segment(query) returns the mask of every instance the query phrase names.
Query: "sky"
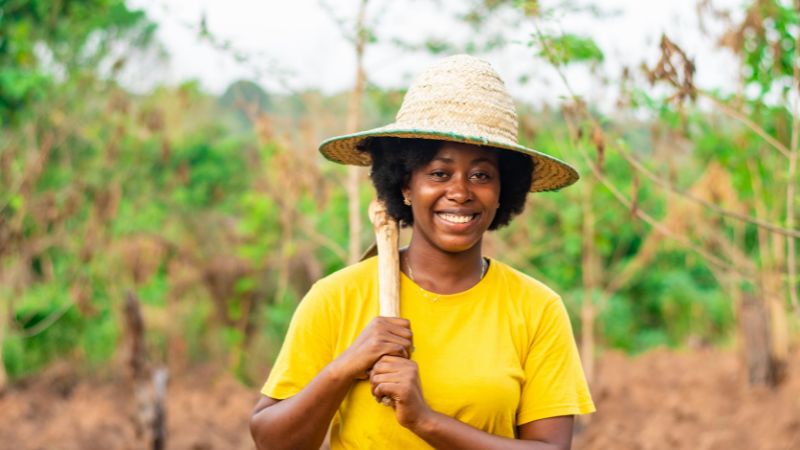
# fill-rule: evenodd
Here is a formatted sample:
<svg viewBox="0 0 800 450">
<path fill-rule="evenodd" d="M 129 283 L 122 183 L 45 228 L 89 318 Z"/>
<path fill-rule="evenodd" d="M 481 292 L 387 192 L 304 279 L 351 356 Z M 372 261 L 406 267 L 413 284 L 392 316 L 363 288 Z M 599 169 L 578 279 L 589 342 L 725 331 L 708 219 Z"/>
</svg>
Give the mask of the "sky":
<svg viewBox="0 0 800 450">
<path fill-rule="evenodd" d="M 271 92 L 316 88 L 328 93 L 350 89 L 353 85 L 355 58 L 352 44 L 345 37 L 341 29 L 352 29 L 359 5 L 359 0 L 129 0 L 129 6 L 143 9 L 158 25 L 158 38 L 169 56 L 166 61 L 144 63 L 128 74 L 128 83 L 140 91 L 158 83 L 176 83 L 195 78 L 208 92 L 221 93 L 233 81 L 246 78 L 255 81 Z M 591 74 L 588 67 L 570 67 L 566 73 L 570 85 L 577 94 L 599 104 L 611 101 L 616 91 L 598 80 L 617 80 L 624 65 L 636 71 L 643 61 L 651 65 L 658 59 L 658 40 L 664 32 L 695 59 L 697 69 L 696 82 L 699 87 L 734 90 L 736 77 L 735 61 L 729 52 L 715 48 L 715 38 L 700 33 L 695 0 L 605 0 L 597 3 L 605 13 L 601 19 L 585 13 L 565 13 L 537 22 L 543 31 L 574 33 L 591 37 L 605 54 L 605 62 Z M 378 41 L 365 51 L 365 67 L 368 79 L 381 87 L 406 87 L 413 76 L 437 58 L 420 52 L 402 51 L 390 42 L 395 38 L 418 42 L 429 36 L 464 43 L 474 31 L 453 19 L 466 2 L 462 0 L 369 0 L 365 22 L 372 25 Z M 515 97 L 532 102 L 556 102 L 568 93 L 555 70 L 535 58 L 527 44 L 536 29 L 531 20 L 517 24 L 499 17 L 480 33 L 488 35 L 493 31 L 502 31 L 512 42 L 502 49 L 479 55 L 493 64 Z M 735 9 L 740 2 L 733 0 L 714 0 L 714 6 Z M 202 20 L 215 39 L 214 43 L 200 37 L 199 30 Z M 719 36 L 720 26 L 711 29 L 712 36 Z M 525 83 L 518 81 L 524 75 L 530 79 Z M 544 8 L 557 3 L 544 1 Z M 580 5 L 590 2 L 572 1 Z"/>
</svg>

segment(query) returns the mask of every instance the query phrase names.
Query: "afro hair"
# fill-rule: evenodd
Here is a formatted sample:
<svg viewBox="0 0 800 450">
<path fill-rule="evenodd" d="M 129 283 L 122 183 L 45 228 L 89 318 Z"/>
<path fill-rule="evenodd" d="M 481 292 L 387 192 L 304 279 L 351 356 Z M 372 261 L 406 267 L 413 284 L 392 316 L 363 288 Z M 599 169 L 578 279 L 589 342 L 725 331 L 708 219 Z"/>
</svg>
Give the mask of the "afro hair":
<svg viewBox="0 0 800 450">
<path fill-rule="evenodd" d="M 358 150 L 369 153 L 372 159 L 370 177 L 379 197 L 385 204 L 389 214 L 403 226 L 413 225 L 413 217 L 411 207 L 404 204 L 402 190 L 407 184 L 413 171 L 429 163 L 435 156 L 444 141 L 414 138 L 377 137 L 364 140 Z M 508 224 L 512 218 L 523 211 L 526 198 L 530 188 L 533 174 L 533 160 L 525 154 L 513 151 L 484 147 L 498 153 L 500 179 L 500 205 L 488 230 L 494 230 Z"/>
</svg>

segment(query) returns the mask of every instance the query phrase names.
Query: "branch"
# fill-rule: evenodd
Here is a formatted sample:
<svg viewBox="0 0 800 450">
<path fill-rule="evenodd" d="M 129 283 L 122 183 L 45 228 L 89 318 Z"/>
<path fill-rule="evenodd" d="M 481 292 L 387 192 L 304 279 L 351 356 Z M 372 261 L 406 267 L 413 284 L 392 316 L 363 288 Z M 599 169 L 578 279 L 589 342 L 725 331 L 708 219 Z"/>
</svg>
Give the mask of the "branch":
<svg viewBox="0 0 800 450">
<path fill-rule="evenodd" d="M 634 208 L 634 203 L 628 199 L 605 177 L 600 170 L 579 145 L 575 145 L 591 170 L 601 183 L 608 188 L 615 198 L 633 212 L 637 217 L 650 225 L 661 234 L 672 239 L 706 259 L 710 263 L 715 265 L 725 270 L 733 271 L 750 280 L 755 280 L 754 275 L 698 247 L 686 238 L 677 235 L 643 211 L 638 207 Z M 537 35 L 540 39 L 551 63 L 575 102 L 580 103 L 580 100 L 571 87 L 558 62 L 554 57 L 552 51 L 543 36 L 535 20 L 534 25 Z M 770 138 L 770 142 L 780 144 L 755 124 L 745 117 L 741 117 L 754 127 L 754 131 L 762 133 Z M 599 123 L 591 112 L 586 113 L 594 126 L 598 127 Z"/>
<path fill-rule="evenodd" d="M 191 32 L 196 33 L 200 41 L 205 40 L 216 50 L 228 55 L 236 62 L 252 70 L 257 80 L 264 80 L 269 74 L 269 79 L 275 81 L 288 92 L 293 95 L 300 95 L 298 91 L 289 80 L 295 77 L 294 71 L 280 66 L 278 61 L 263 52 L 257 52 L 249 53 L 235 47 L 232 41 L 227 39 L 222 39 L 214 35 L 208 28 L 205 13 L 198 24 L 175 16 L 167 1 L 163 1 L 160 6 L 163 12 L 180 25 Z M 257 65 L 254 61 L 259 61 L 262 65 Z"/>
<path fill-rule="evenodd" d="M 329 238 L 323 234 L 318 232 L 308 220 L 305 215 L 298 215 L 298 223 L 301 229 L 312 242 L 314 242 L 318 245 L 329 250 L 333 253 L 343 262 L 347 262 L 348 258 L 347 252 L 335 241 Z"/>
<path fill-rule="evenodd" d="M 21 176 L 7 192 L 7 197 L 0 202 L 0 214 L 10 204 L 11 200 L 20 190 L 25 185 L 32 185 L 37 181 L 43 170 L 45 164 L 53 148 L 56 144 L 54 134 L 47 132 L 44 136 L 43 140 L 35 156 L 29 157 L 26 163 Z"/>
<path fill-rule="evenodd" d="M 690 193 L 677 189 L 669 182 L 660 177 L 649 170 L 639 161 L 632 155 L 628 153 L 619 146 L 618 151 L 630 164 L 633 168 L 646 176 L 659 186 L 677 195 L 699 204 L 723 216 L 732 218 L 761 227 L 775 233 L 794 238 L 800 238 L 800 231 L 790 228 L 784 228 L 762 220 L 719 207 L 713 203 L 698 197 Z"/>
<path fill-rule="evenodd" d="M 21 330 L 20 335 L 24 338 L 30 338 L 42 333 L 43 332 L 63 317 L 74 304 L 74 301 L 71 300 L 66 303 L 58 310 L 52 313 L 32 327 Z"/>
<path fill-rule="evenodd" d="M 800 34 L 795 41 L 795 61 L 793 69 L 793 88 L 790 93 L 794 92 L 792 107 L 792 128 L 787 185 L 786 198 L 787 203 L 786 210 L 786 228 L 794 228 L 796 176 L 798 160 L 800 133 L 800 104 L 800 66 Z M 795 247 L 795 241 L 787 238 L 787 272 L 788 278 L 787 283 L 792 306 L 796 314 L 800 315 L 800 304 L 796 287 L 797 263 Z"/>
<path fill-rule="evenodd" d="M 632 209 L 634 214 L 639 218 L 650 225 L 661 234 L 674 240 L 688 249 L 693 251 L 711 263 L 725 270 L 734 271 L 751 279 L 753 275 L 710 253 L 699 247 L 687 239 L 674 233 L 668 228 L 648 214 L 642 211 L 640 207 L 633 209 L 632 201 L 623 194 L 605 177 L 591 160 L 591 158 L 577 145 L 573 146 L 577 149 L 599 181 L 611 192 L 614 197 L 628 209 Z"/>
<path fill-rule="evenodd" d="M 324 0 L 318 0 L 318 4 L 322 10 L 326 13 L 331 20 L 337 27 L 342 37 L 354 46 L 358 35 L 351 35 L 346 23 L 345 20 L 337 16 L 335 8 L 331 4 Z"/>
<path fill-rule="evenodd" d="M 727 105 L 709 93 L 698 89 L 697 93 L 708 99 L 725 114 L 732 118 L 741 122 L 761 137 L 784 156 L 788 158 L 790 157 L 790 152 L 788 148 L 768 133 L 760 126 L 751 120 L 743 114 L 735 109 Z"/>
</svg>

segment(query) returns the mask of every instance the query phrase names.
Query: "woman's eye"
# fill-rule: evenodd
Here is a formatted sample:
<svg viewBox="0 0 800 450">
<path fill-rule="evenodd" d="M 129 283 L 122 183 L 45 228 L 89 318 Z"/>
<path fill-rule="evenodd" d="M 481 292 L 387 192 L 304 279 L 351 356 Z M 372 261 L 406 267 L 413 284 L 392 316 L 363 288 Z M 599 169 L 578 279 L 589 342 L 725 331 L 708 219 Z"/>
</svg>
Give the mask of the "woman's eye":
<svg viewBox="0 0 800 450">
<path fill-rule="evenodd" d="M 472 178 L 477 180 L 480 181 L 487 181 L 491 178 L 489 174 L 485 172 L 477 172 L 472 174 Z"/>
<path fill-rule="evenodd" d="M 442 179 L 447 177 L 447 173 L 443 171 L 439 170 L 435 170 L 435 171 L 430 172 L 430 176 L 435 179 Z"/>
</svg>

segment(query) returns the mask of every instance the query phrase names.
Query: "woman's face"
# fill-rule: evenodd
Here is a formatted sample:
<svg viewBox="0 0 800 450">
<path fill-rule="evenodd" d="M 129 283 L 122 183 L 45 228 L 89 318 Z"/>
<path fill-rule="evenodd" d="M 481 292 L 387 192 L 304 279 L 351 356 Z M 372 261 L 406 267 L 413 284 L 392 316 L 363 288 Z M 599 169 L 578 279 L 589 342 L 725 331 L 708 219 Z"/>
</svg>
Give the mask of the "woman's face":
<svg viewBox="0 0 800 450">
<path fill-rule="evenodd" d="M 419 237 L 436 248 L 449 253 L 465 251 L 480 243 L 483 235 L 492 222 L 499 204 L 500 177 L 496 152 L 474 145 L 448 142 L 444 142 L 430 162 L 412 172 L 408 185 L 403 189 L 403 195 L 410 200 L 414 219 L 413 228 L 415 237 Z"/>
</svg>

